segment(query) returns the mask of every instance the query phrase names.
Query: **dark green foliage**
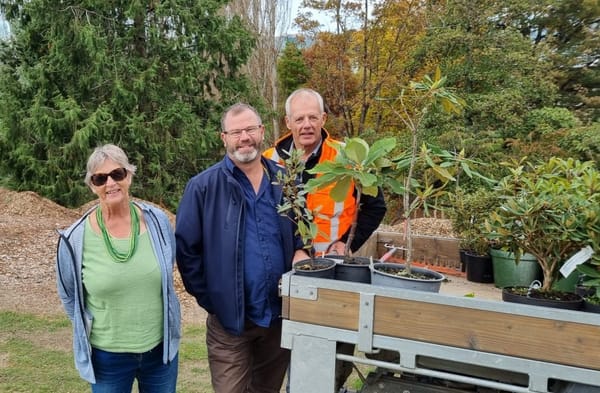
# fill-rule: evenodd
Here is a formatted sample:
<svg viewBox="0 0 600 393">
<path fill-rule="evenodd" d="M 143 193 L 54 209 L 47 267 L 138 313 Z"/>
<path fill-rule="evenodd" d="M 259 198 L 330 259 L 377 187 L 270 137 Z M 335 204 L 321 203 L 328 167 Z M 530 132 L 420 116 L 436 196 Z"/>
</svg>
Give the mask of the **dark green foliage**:
<svg viewBox="0 0 600 393">
<path fill-rule="evenodd" d="M 219 14 L 225 0 L 119 1 L 87 1 L 17 0 L 0 2 L 2 8 L 11 24 L 14 37 L 0 47 L 0 141 L 0 173 L 6 185 L 18 190 L 33 190 L 66 206 L 76 206 L 94 197 L 82 182 L 87 158 L 94 147 L 106 143 L 115 143 L 124 149 L 138 169 L 132 194 L 174 209 L 187 179 L 220 158 L 218 134 L 222 109 L 235 101 L 249 99 L 247 84 L 238 72 L 252 50 L 253 40 L 236 17 L 229 21 Z"/>
<path fill-rule="evenodd" d="M 422 42 L 413 59 L 413 67 L 418 67 L 423 63 L 441 64 L 442 69 L 448 78 L 450 86 L 455 86 L 457 94 L 466 99 L 467 105 L 461 125 L 469 133 L 503 139 L 523 134 L 525 117 L 533 109 L 552 105 L 556 96 L 556 89 L 549 72 L 551 64 L 542 48 L 535 48 L 529 38 L 525 37 L 516 28 L 500 24 L 500 15 L 506 11 L 508 4 L 489 0 L 482 1 L 475 8 L 470 1 L 455 0 L 448 3 L 445 17 L 432 19 L 438 21 Z M 448 129 L 448 119 L 430 118 L 428 124 L 431 128 L 444 131 Z"/>
<path fill-rule="evenodd" d="M 489 215 L 490 211 L 496 207 L 500 202 L 498 196 L 493 193 L 491 189 L 482 187 L 474 191 L 469 192 L 459 189 L 455 193 L 450 195 L 450 203 L 451 207 L 448 211 L 454 231 L 459 234 L 461 241 L 461 248 L 477 255 L 487 255 L 490 247 L 490 242 L 485 236 L 483 231 L 485 220 Z M 496 244 L 497 248 L 502 245 Z"/>
<path fill-rule="evenodd" d="M 585 124 L 600 120 L 600 103 L 598 99 L 598 86 L 600 86 L 600 46 L 597 42 L 600 38 L 600 26 L 598 22 L 600 14 L 600 2 L 596 1 L 568 0 L 528 0 L 531 4 L 529 8 L 529 18 L 522 18 L 520 26 L 523 34 L 532 37 L 536 44 L 546 45 L 552 48 L 550 59 L 554 65 L 553 76 L 559 89 L 560 105 L 572 109 Z"/>
<path fill-rule="evenodd" d="M 309 75 L 309 71 L 305 63 L 302 53 L 296 44 L 292 41 L 288 41 L 278 61 L 277 67 L 278 77 L 281 89 L 281 96 L 286 97 L 303 84 L 307 82 Z"/>
<path fill-rule="evenodd" d="M 579 123 L 571 111 L 565 108 L 553 107 L 554 108 L 546 107 L 539 109 L 534 109 L 526 116 L 525 127 L 526 132 L 531 136 L 532 132 L 536 136 L 543 135 L 565 128 L 573 128 Z"/>
<path fill-rule="evenodd" d="M 566 130 L 563 132 L 563 136 L 560 140 L 559 144 L 561 148 L 568 152 L 570 156 L 574 157 L 582 161 L 591 161 L 595 163 L 597 169 L 600 169 L 600 123 L 594 123 L 587 127 L 578 127 Z"/>
<path fill-rule="evenodd" d="M 560 91 L 562 87 L 558 80 L 565 65 L 556 58 L 558 44 L 550 37 L 536 37 L 534 32 L 538 32 L 539 18 L 555 8 L 549 6 L 557 2 L 551 0 L 537 1 L 521 0 L 480 0 L 475 3 L 467 0 L 452 0 L 430 9 L 433 23 L 415 53 L 409 69 L 410 73 L 419 73 L 424 64 L 439 64 L 448 78 L 449 85 L 456 88 L 456 93 L 467 101 L 463 118 L 449 118 L 437 112 L 430 113 L 424 120 L 425 140 L 436 141 L 442 148 L 459 150 L 464 148 L 467 156 L 490 163 L 489 174 L 498 179 L 507 173 L 498 163 L 510 157 L 528 156 L 533 159 L 546 160 L 553 155 L 565 157 L 568 153 L 559 147 L 557 129 L 576 126 L 578 122 L 570 109 L 561 108 Z"/>
</svg>

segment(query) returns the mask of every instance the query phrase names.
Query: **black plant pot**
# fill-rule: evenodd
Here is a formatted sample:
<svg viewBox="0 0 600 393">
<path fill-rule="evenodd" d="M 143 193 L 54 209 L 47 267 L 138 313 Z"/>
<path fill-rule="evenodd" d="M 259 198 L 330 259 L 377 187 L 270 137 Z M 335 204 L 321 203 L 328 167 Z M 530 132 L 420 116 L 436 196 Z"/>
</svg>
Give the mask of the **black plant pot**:
<svg viewBox="0 0 600 393">
<path fill-rule="evenodd" d="M 583 306 L 583 299 L 580 295 L 570 292 L 552 290 L 548 292 L 543 292 L 538 289 L 533 289 L 526 287 L 505 287 L 502 291 L 502 300 L 508 302 L 555 308 L 571 310 L 580 310 Z"/>
<path fill-rule="evenodd" d="M 466 272 L 467 280 L 472 282 L 485 283 L 494 283 L 493 269 L 492 258 L 488 255 L 478 255 L 467 252 L 465 253 L 466 267 Z"/>
<path fill-rule="evenodd" d="M 593 287 L 587 287 L 580 285 L 576 287 L 576 293 L 584 298 L 583 309 L 584 311 L 589 312 L 596 313 L 600 313 L 600 305 L 596 302 L 592 302 L 588 299 L 591 298 L 596 299 L 595 294 L 597 289 Z"/>
<path fill-rule="evenodd" d="M 335 266 L 335 280 L 347 281 L 371 284 L 370 258 L 364 257 L 346 257 L 338 255 L 325 255 L 325 258 L 333 259 L 337 262 Z"/>
<path fill-rule="evenodd" d="M 296 275 L 306 276 L 320 278 L 335 279 L 335 268 L 336 262 L 331 259 L 318 257 L 312 260 L 308 259 L 297 262 L 293 265 L 293 269 Z"/>
<path fill-rule="evenodd" d="M 577 285 L 575 288 L 575 293 L 576 293 L 584 298 L 594 295 L 596 291 L 594 287 L 588 287 L 581 285 Z"/>
<path fill-rule="evenodd" d="M 595 303 L 591 303 L 591 302 L 585 299 L 584 298 L 583 306 L 583 310 L 586 312 L 596 313 L 600 313 L 600 304 Z"/>
<path fill-rule="evenodd" d="M 460 260 L 461 272 L 466 272 L 466 252 L 468 252 L 464 249 L 459 249 L 459 256 Z"/>
</svg>

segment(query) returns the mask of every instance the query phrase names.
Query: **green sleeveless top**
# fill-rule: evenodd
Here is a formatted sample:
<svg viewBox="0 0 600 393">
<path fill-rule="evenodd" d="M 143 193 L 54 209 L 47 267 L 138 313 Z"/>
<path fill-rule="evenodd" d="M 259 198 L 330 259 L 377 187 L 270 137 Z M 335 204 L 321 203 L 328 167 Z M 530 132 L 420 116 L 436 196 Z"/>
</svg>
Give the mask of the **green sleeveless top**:
<svg viewBox="0 0 600 393">
<path fill-rule="evenodd" d="M 139 243 L 134 255 L 128 261 L 121 263 L 114 262 L 107 250 L 102 237 L 93 230 L 88 219 L 85 226 L 82 271 L 86 307 L 93 316 L 90 342 L 93 347 L 111 352 L 124 352 L 141 353 L 152 349 L 162 341 L 163 333 L 163 308 L 161 290 L 161 273 L 147 231 L 139 235 Z M 126 252 L 129 246 L 129 238 L 120 239 L 111 237 L 112 242 L 120 252 Z"/>
</svg>

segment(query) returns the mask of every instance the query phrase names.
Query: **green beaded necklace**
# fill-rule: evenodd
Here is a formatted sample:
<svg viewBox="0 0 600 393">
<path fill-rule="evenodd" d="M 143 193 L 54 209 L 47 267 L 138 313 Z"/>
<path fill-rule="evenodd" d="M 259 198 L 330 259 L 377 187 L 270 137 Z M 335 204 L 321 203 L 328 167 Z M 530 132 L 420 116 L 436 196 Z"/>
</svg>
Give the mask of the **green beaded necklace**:
<svg viewBox="0 0 600 393">
<path fill-rule="evenodd" d="M 128 261 L 135 252 L 137 245 L 140 226 L 138 213 L 133 203 L 130 201 L 130 209 L 132 228 L 131 230 L 129 250 L 127 253 L 121 253 L 114 247 L 107 229 L 103 221 L 102 212 L 100 206 L 96 210 L 96 217 L 98 225 L 102 233 L 103 239 L 108 252 L 115 262 L 120 262 L 120 263 Z"/>
</svg>

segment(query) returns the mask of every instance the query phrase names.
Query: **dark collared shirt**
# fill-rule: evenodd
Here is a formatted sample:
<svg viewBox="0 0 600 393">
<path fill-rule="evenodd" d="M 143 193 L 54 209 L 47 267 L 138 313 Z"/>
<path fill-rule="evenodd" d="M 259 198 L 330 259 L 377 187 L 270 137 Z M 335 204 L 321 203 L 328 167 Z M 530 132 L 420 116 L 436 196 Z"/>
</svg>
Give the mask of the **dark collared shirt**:
<svg viewBox="0 0 600 393">
<path fill-rule="evenodd" d="M 279 318 L 281 314 L 281 303 L 278 293 L 278 282 L 285 269 L 279 218 L 276 210 L 277 202 L 274 198 L 271 182 L 268 175 L 265 171 L 258 193 L 256 194 L 247 176 L 228 159 L 226 164 L 242 187 L 245 196 L 244 217 L 245 242 L 242 246 L 244 265 L 245 317 L 259 326 L 268 327 L 272 320 Z"/>
</svg>

